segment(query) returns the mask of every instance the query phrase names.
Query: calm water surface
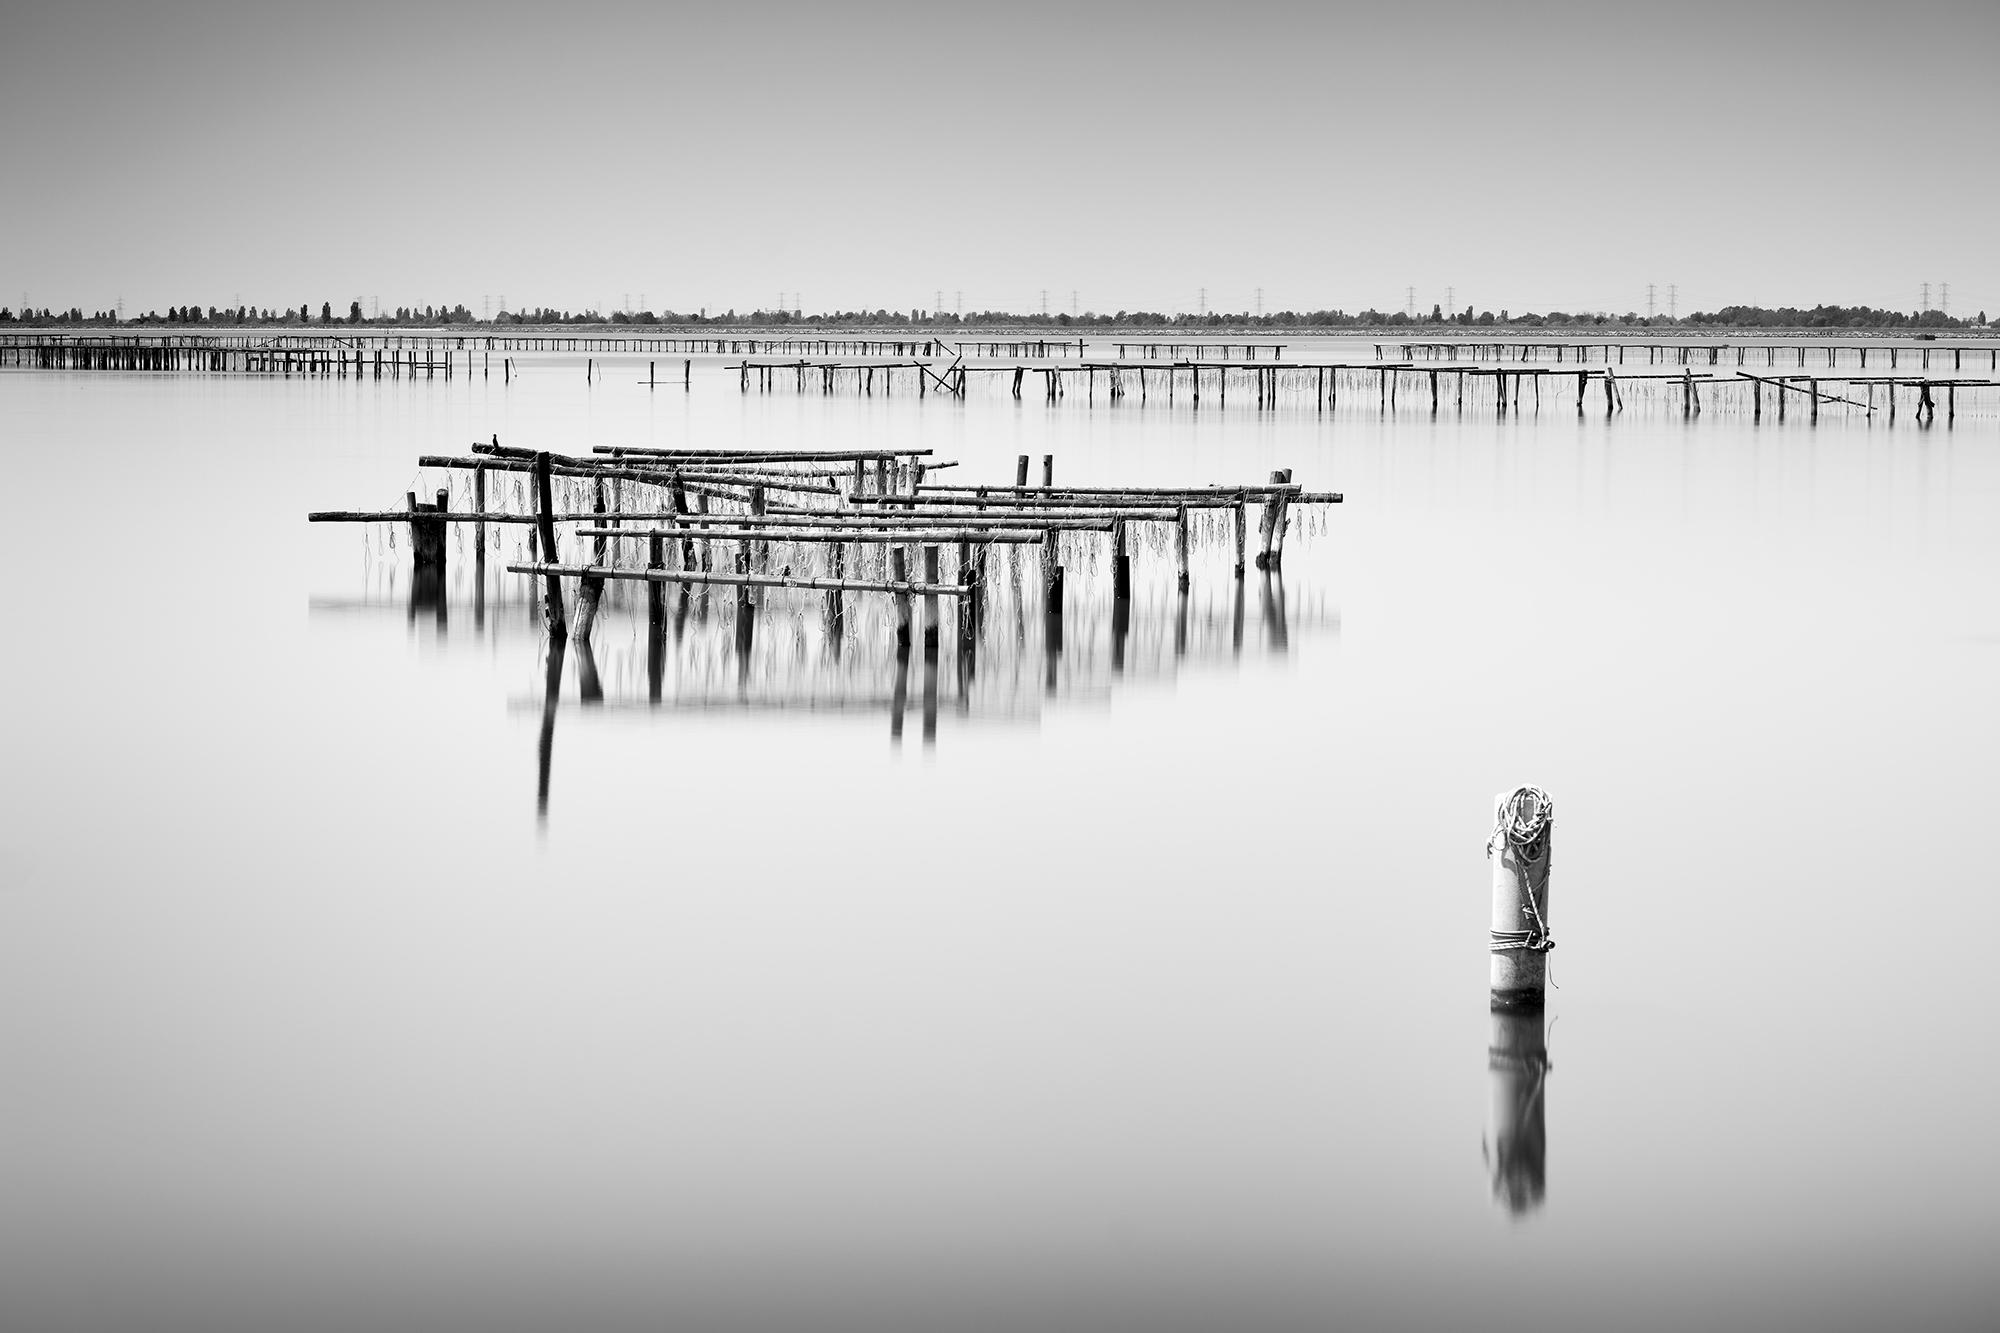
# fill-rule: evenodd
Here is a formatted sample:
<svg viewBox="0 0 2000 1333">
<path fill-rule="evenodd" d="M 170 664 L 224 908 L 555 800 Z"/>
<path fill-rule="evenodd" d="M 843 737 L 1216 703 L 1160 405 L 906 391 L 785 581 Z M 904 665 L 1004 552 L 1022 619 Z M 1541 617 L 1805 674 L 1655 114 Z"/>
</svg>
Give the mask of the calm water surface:
<svg viewBox="0 0 2000 1333">
<path fill-rule="evenodd" d="M 644 389 L 644 359 L 541 359 L 511 384 L 0 374 L 0 423 L 20 572 L 8 633 L 0 843 L 0 1305 L 17 1328 L 1238 1327 L 1991 1327 L 2000 1308 L 2000 1082 L 1992 1071 L 1993 811 L 2000 803 L 2000 422 L 1962 413 L 1955 431 L 1832 416 L 1780 426 L 1632 392 L 1615 422 L 1552 395 L 1537 412 L 1382 416 L 1364 394 L 1329 412 L 1023 400 L 739 394 L 734 373 L 699 364 L 692 392 Z M 445 610 L 412 605 L 406 539 L 303 522 L 309 508 L 388 507 L 440 483 L 413 460 L 490 437 L 574 453 L 598 444 L 935 449 L 963 481 L 1011 481 L 1014 455 L 1054 453 L 1059 483 L 1254 481 L 1278 466 L 1348 502 L 1289 538 L 1283 580 L 1235 582 L 1205 547 L 1183 623 L 1162 556 L 1141 550 L 1138 603 L 1121 647 L 1101 599 L 1075 602 L 1052 690 L 1039 621 L 996 617 L 968 689 L 947 670 L 928 741 L 918 680 L 892 737 L 893 662 L 879 610 L 860 616 L 835 667 L 808 600 L 775 606 L 743 671 L 719 622 L 690 615 L 651 706 L 643 604 L 622 593 L 545 710 L 545 648 L 522 583 L 455 550 Z M 1542 784 L 1559 806 L 1547 1071 L 1488 1057 L 1485 843 L 1494 791 Z"/>
</svg>

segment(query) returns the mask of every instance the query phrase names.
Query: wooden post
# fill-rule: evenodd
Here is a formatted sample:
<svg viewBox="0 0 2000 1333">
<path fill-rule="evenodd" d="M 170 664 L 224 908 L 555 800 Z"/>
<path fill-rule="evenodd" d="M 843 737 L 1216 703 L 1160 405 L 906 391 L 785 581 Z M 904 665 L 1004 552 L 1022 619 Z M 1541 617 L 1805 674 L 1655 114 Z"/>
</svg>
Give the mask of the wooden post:
<svg viewBox="0 0 2000 1333">
<path fill-rule="evenodd" d="M 447 560 L 446 533 L 448 525 L 440 515 L 447 509 L 448 491 L 439 490 L 437 506 L 419 505 L 414 491 L 406 492 L 406 498 L 409 514 L 409 533 L 414 568 L 427 570 L 444 570 Z"/>
<path fill-rule="evenodd" d="M 1261 549 L 1255 563 L 1260 570 L 1277 568 L 1281 559 L 1282 531 L 1289 500 L 1283 493 L 1266 498 L 1263 502 L 1259 530 Z M 1271 483 L 1275 485 L 1289 484 L 1291 474 L 1289 469 L 1279 469 L 1270 474 Z"/>
<path fill-rule="evenodd" d="M 939 636 L 939 615 L 937 594 L 925 593 L 924 600 L 923 644 L 924 659 L 927 665 L 934 666 L 938 658 Z M 939 581 L 939 547 L 928 543 L 922 548 L 923 578 L 926 584 L 937 585 Z"/>
<path fill-rule="evenodd" d="M 1553 819 L 1552 801 L 1540 788 L 1524 787 L 1495 797 L 1495 821 L 1487 850 L 1492 863 L 1492 920 L 1490 934 L 1490 1001 L 1493 1009 L 1536 1010 L 1543 1005 L 1547 954 L 1555 945 L 1548 928 Z"/>
<path fill-rule="evenodd" d="M 649 632 L 657 633 L 664 624 L 665 586 L 664 582 L 650 581 L 646 584 Z M 664 538 L 656 533 L 648 538 L 648 570 L 665 571 Z M 653 697 L 657 700 L 657 684 L 656 680 Z"/>
<path fill-rule="evenodd" d="M 557 563 L 558 555 L 553 517 L 553 506 L 550 478 L 550 454 L 544 451 L 536 453 L 533 464 L 537 509 L 536 531 L 538 535 L 540 559 L 546 563 Z M 559 576 L 547 573 L 545 581 L 544 620 L 546 630 L 552 640 L 566 642 L 567 630 Z"/>
<path fill-rule="evenodd" d="M 1178 510 L 1175 533 L 1177 579 L 1178 590 L 1184 593 L 1190 588 L 1189 557 L 1189 509 L 1184 503 Z M 1184 637 L 1185 624 L 1183 619 L 1182 632 Z"/>
<path fill-rule="evenodd" d="M 577 600 L 574 633 L 580 644 L 587 646 L 590 633 L 600 606 L 604 583 L 602 577 L 586 575 L 581 578 Z M 594 488 L 593 513 L 598 516 L 596 526 L 603 527 L 606 508 L 603 478 L 597 477 Z M 591 562 L 594 566 L 604 566 L 607 556 L 607 539 L 599 535 L 593 542 Z"/>
<path fill-rule="evenodd" d="M 1242 580 L 1245 570 L 1248 523 L 1247 513 L 1248 497 L 1240 499 L 1231 509 L 1234 526 L 1235 552 L 1234 573 L 1236 578 Z"/>
<path fill-rule="evenodd" d="M 486 512 L 486 491 L 485 462 L 475 463 L 473 471 L 473 505 L 475 513 L 482 515 Z M 485 558 L 486 540 L 486 525 L 483 517 L 475 521 L 474 529 L 475 543 L 475 563 L 483 563 Z"/>
<path fill-rule="evenodd" d="M 1043 535 L 1041 558 L 1041 567 L 1045 614 L 1060 618 L 1063 612 L 1063 574 L 1059 559 L 1058 534 L 1056 530 L 1046 530 Z"/>
<path fill-rule="evenodd" d="M 911 642 L 911 599 L 907 592 L 898 592 L 893 595 L 896 618 L 896 642 L 899 648 L 907 650 Z M 901 545 L 890 549 L 891 571 L 891 583 L 904 584 L 908 582 L 908 568 L 906 554 Z"/>
<path fill-rule="evenodd" d="M 1025 488 L 1028 484 L 1028 477 L 1030 461 L 1030 455 L 1018 455 L 1017 460 L 1017 471 L 1015 484 L 1017 488 Z"/>
<path fill-rule="evenodd" d="M 1114 521 L 1112 533 L 1113 558 L 1112 562 L 1114 601 L 1129 601 L 1131 593 L 1130 576 L 1130 558 L 1128 550 L 1127 521 L 1120 519 Z"/>
<path fill-rule="evenodd" d="M 1043 488 L 1051 488 L 1053 484 L 1053 454 L 1044 454 L 1043 459 L 1042 482 Z"/>
<path fill-rule="evenodd" d="M 839 643 L 844 635 L 844 594 L 837 588 L 826 592 L 829 637 L 837 656 Z M 846 544 L 836 543 L 828 547 L 828 566 L 830 579 L 838 580 L 844 577 L 845 556 Z"/>
</svg>

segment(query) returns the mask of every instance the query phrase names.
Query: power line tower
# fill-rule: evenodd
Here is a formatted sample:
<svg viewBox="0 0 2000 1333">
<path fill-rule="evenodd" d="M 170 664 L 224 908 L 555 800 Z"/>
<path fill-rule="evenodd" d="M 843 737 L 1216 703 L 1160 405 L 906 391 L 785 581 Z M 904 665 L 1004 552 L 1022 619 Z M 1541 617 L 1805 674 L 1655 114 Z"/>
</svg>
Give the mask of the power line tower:
<svg viewBox="0 0 2000 1333">
<path fill-rule="evenodd" d="M 1455 288 L 1448 286 L 1446 295 L 1445 308 L 1447 314 L 1455 314 Z"/>
<path fill-rule="evenodd" d="M 1206 286 L 1199 288 L 1199 312 L 1201 316 L 1205 317 L 1206 313 Z"/>
<path fill-rule="evenodd" d="M 1949 286 L 1948 282 L 1940 282 L 1939 287 L 1939 313 L 1948 316 L 1948 308 Z"/>
<path fill-rule="evenodd" d="M 1405 312 L 1407 317 L 1414 317 L 1415 304 L 1414 297 L 1414 287 L 1409 285 L 1406 289 L 1406 308 Z"/>
<path fill-rule="evenodd" d="M 1931 309 L 1931 299 L 1930 295 L 1931 285 L 1928 281 L 1920 284 L 1921 290 L 1921 309 L 1924 313 Z"/>
<path fill-rule="evenodd" d="M 1656 284 L 1649 283 L 1646 288 L 1647 320 L 1655 318 L 1656 308 Z"/>
<path fill-rule="evenodd" d="M 1677 285 L 1669 283 L 1668 292 L 1668 316 L 1671 321 L 1677 318 Z"/>
<path fill-rule="evenodd" d="M 962 289 L 955 289 L 955 318 L 962 319 L 963 296 Z"/>
<path fill-rule="evenodd" d="M 933 319 L 941 319 L 942 311 L 942 290 L 937 288 L 934 292 L 934 300 Z"/>
<path fill-rule="evenodd" d="M 1264 289 L 1260 286 L 1255 289 L 1255 303 L 1256 313 L 1259 318 L 1263 317 L 1264 309 Z"/>
<path fill-rule="evenodd" d="M 1046 319 L 1048 312 L 1048 289 L 1040 289 L 1041 309 L 1041 316 Z"/>
</svg>

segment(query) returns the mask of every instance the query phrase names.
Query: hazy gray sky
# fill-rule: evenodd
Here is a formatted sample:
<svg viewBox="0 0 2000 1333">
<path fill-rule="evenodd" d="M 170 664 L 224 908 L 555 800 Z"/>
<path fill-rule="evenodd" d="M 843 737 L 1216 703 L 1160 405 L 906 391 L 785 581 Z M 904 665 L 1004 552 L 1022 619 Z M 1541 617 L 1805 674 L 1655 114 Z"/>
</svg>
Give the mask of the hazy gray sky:
<svg viewBox="0 0 2000 1333">
<path fill-rule="evenodd" d="M 845 4 L 253 3 L 249 1 L 23 3 L 0 15 L 1 304 L 243 304 L 496 302 L 752 308 L 796 291 L 808 309 L 858 305 L 1004 307 L 1123 309 L 1250 308 L 1261 286 L 1266 308 L 1401 308 L 1405 296 L 1497 309 L 1644 309 L 1646 283 L 1679 285 L 1681 309 L 1826 300 L 1914 309 L 1920 281 L 1949 282 L 1954 313 L 2000 306 L 1989 254 L 2000 181 L 1986 166 L 2000 80 L 2000 5 L 1988 0 L 1636 4 L 1020 3 L 1006 7 L 866 0 Z"/>
</svg>

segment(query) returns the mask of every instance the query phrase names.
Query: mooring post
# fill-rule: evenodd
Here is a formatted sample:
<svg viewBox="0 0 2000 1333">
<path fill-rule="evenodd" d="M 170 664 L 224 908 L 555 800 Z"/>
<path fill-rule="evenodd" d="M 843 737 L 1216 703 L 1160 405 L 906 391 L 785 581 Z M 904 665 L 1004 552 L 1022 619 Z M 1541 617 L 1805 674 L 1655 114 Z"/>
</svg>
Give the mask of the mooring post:
<svg viewBox="0 0 2000 1333">
<path fill-rule="evenodd" d="M 736 587 L 735 605 L 736 609 L 738 641 L 743 641 L 744 631 L 753 613 L 754 606 L 750 586 L 739 583 Z M 750 542 L 738 542 L 735 560 L 735 573 L 746 576 L 752 572 Z"/>
<path fill-rule="evenodd" d="M 1259 529 L 1261 551 L 1255 560 L 1259 569 L 1275 569 L 1281 560 L 1282 530 L 1288 506 L 1289 497 L 1282 492 L 1266 497 L 1263 503 Z M 1289 469 L 1279 469 L 1269 474 L 1272 485 L 1289 484 L 1291 474 Z"/>
<path fill-rule="evenodd" d="M 483 516 L 486 511 L 486 464 L 482 461 L 475 464 L 473 470 L 473 505 L 475 513 L 482 516 L 474 521 L 475 562 L 483 564 L 485 558 L 486 526 Z"/>
<path fill-rule="evenodd" d="M 665 622 L 665 583 L 657 581 L 647 581 L 648 626 L 651 633 L 657 634 Z M 656 532 L 648 538 L 648 571 L 665 571 L 665 548 L 663 536 Z M 665 507 L 661 505 L 660 516 L 664 522 L 666 514 Z M 653 697 L 657 700 L 657 680 Z"/>
<path fill-rule="evenodd" d="M 413 490 L 405 494 L 409 513 L 409 534 L 414 569 L 442 570 L 446 565 L 445 520 L 431 516 L 442 511 L 449 493 L 439 491 L 439 506 L 420 505 Z"/>
<path fill-rule="evenodd" d="M 1234 575 L 1241 581 L 1245 572 L 1248 524 L 1247 511 L 1249 501 L 1247 495 L 1239 494 L 1236 502 L 1231 508 L 1233 519 L 1235 547 Z"/>
<path fill-rule="evenodd" d="M 1553 819 L 1553 805 L 1545 791 L 1529 786 L 1495 796 L 1495 822 L 1486 848 L 1492 864 L 1492 918 L 1490 930 L 1490 1002 L 1495 1010 L 1537 1010 L 1543 1005 L 1548 953 L 1555 945 L 1548 926 Z"/>
<path fill-rule="evenodd" d="M 1041 567 L 1045 614 L 1059 619 L 1063 613 L 1063 572 L 1059 560 L 1058 528 L 1044 530 L 1042 540 Z"/>
<path fill-rule="evenodd" d="M 1027 488 L 1030 462 L 1030 455 L 1019 455 L 1017 459 L 1016 488 Z"/>
<path fill-rule="evenodd" d="M 544 451 L 536 453 L 533 464 L 537 509 L 536 529 L 539 540 L 541 561 L 550 564 L 557 563 L 558 552 L 553 517 L 554 510 L 550 482 L 550 454 Z M 567 631 L 559 576 L 549 572 L 545 577 L 544 623 L 550 638 L 557 641 L 567 641 Z"/>
<path fill-rule="evenodd" d="M 586 646 L 601 602 L 604 582 L 600 576 L 586 574 L 581 578 L 577 601 L 574 634 L 580 644 Z M 603 478 L 594 478 L 593 514 L 597 516 L 594 526 L 603 527 L 606 508 Z M 601 536 L 593 539 L 591 562 L 593 566 L 604 566 L 607 555 L 607 539 Z"/>
<path fill-rule="evenodd" d="M 826 592 L 826 608 L 828 620 L 828 635 L 837 657 L 844 632 L 844 600 L 842 591 L 835 587 Z M 845 554 L 846 546 L 842 543 L 832 543 L 828 549 L 828 564 L 830 578 L 837 582 L 844 577 Z"/>
<path fill-rule="evenodd" d="M 898 591 L 893 596 L 896 618 L 896 642 L 900 650 L 907 650 L 911 643 L 911 600 L 907 591 Z M 908 580 L 908 563 L 903 547 L 895 546 L 890 549 L 891 573 L 891 583 L 907 586 Z"/>
<path fill-rule="evenodd" d="M 934 667 L 937 661 L 939 644 L 939 614 L 937 594 L 927 591 L 924 596 L 923 650 L 926 666 Z M 939 581 L 939 547 L 927 544 L 922 548 L 923 578 L 927 585 L 936 586 Z"/>
<path fill-rule="evenodd" d="M 1047 489 L 1053 487 L 1053 454 L 1045 454 L 1043 458 L 1042 477 L 1042 488 Z"/>
<path fill-rule="evenodd" d="M 1190 588 L 1189 557 L 1189 509 L 1184 503 L 1178 509 L 1175 531 L 1177 589 L 1184 593 Z"/>
</svg>

